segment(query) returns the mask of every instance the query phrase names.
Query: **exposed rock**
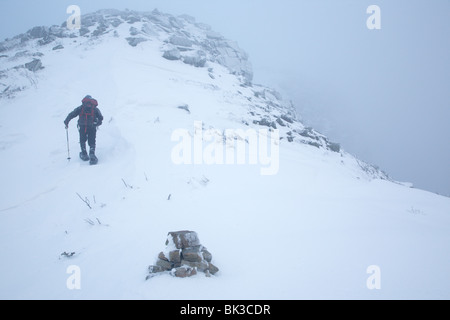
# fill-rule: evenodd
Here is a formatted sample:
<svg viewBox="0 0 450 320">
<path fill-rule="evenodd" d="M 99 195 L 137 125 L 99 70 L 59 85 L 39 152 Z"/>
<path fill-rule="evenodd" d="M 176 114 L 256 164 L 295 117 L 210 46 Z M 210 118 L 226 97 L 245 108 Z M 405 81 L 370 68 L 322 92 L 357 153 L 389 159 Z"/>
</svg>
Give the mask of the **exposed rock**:
<svg viewBox="0 0 450 320">
<path fill-rule="evenodd" d="M 130 27 L 130 30 L 129 31 L 131 36 L 135 36 L 139 34 L 139 33 L 138 29 L 134 27 Z"/>
<path fill-rule="evenodd" d="M 169 43 L 170 43 L 176 46 L 189 47 L 189 48 L 192 47 L 193 43 L 191 40 L 185 37 L 177 36 L 173 36 L 169 39 Z"/>
<path fill-rule="evenodd" d="M 174 266 L 174 264 L 172 262 L 160 259 L 158 259 L 156 263 L 156 267 L 157 266 L 167 271 L 171 270 Z"/>
<path fill-rule="evenodd" d="M 148 269 L 149 273 L 146 278 L 146 280 L 150 279 L 151 278 L 160 273 L 162 273 L 168 271 L 159 266 L 152 266 L 154 265 L 150 266 L 149 267 Z"/>
<path fill-rule="evenodd" d="M 166 245 L 168 245 L 172 242 L 178 250 L 179 249 L 187 249 L 185 248 L 200 246 L 200 242 L 197 233 L 192 231 L 179 231 L 177 232 L 169 232 L 168 237 L 166 241 Z"/>
<path fill-rule="evenodd" d="M 147 41 L 147 39 L 143 38 L 128 37 L 127 39 L 126 37 L 126 39 L 130 46 L 135 47 L 140 43 Z"/>
<path fill-rule="evenodd" d="M 182 256 L 183 260 L 191 262 L 199 262 L 203 261 L 203 255 L 201 251 L 201 246 L 194 246 L 196 247 L 184 248 L 182 251 Z"/>
<path fill-rule="evenodd" d="M 80 36 L 84 36 L 90 33 L 90 30 L 86 27 L 82 26 L 79 31 Z"/>
<path fill-rule="evenodd" d="M 307 142 L 308 145 L 318 148 L 322 147 L 321 146 L 319 143 L 315 142 Z"/>
<path fill-rule="evenodd" d="M 197 271 L 205 273 L 206 276 L 215 275 L 219 270 L 216 266 L 211 263 L 212 259 L 212 255 L 206 248 L 201 245 L 197 234 L 192 231 L 169 232 L 166 242 L 167 250 L 159 253 L 156 265 L 149 266 L 149 274 L 146 279 L 153 277 L 156 273 L 167 272 L 169 271 L 172 276 L 183 278 L 192 276 L 197 274 Z"/>
<path fill-rule="evenodd" d="M 214 265 L 211 263 L 209 263 L 209 267 L 208 270 L 211 274 L 215 275 L 218 271 L 219 273 L 219 268 L 218 268 Z"/>
<path fill-rule="evenodd" d="M 107 25 L 103 23 L 102 23 L 98 25 L 97 29 L 92 32 L 92 36 L 97 37 L 102 35 L 106 33 L 107 29 Z"/>
<path fill-rule="evenodd" d="M 276 121 L 279 125 L 285 127 L 286 125 L 281 118 L 277 118 Z"/>
<path fill-rule="evenodd" d="M 42 46 L 52 43 L 56 39 L 55 36 L 51 35 L 46 35 L 46 36 L 42 38 L 42 39 L 38 41 L 38 44 Z"/>
<path fill-rule="evenodd" d="M 293 118 L 287 115 L 283 115 L 282 114 L 281 119 L 291 124 L 295 123 L 294 122 Z"/>
<path fill-rule="evenodd" d="M 140 17 L 132 15 L 130 16 L 128 16 L 128 18 L 126 20 L 127 23 L 132 24 L 136 23 L 137 22 L 141 21 Z"/>
<path fill-rule="evenodd" d="M 35 39 L 39 38 L 43 38 L 47 36 L 48 34 L 48 28 L 43 26 L 37 26 L 28 31 L 28 35 L 29 34 L 31 38 Z"/>
<path fill-rule="evenodd" d="M 174 265 L 173 266 L 173 267 L 177 267 L 181 266 L 181 250 L 173 250 L 169 252 L 168 253 L 162 252 L 158 255 L 158 259 L 169 262 Z"/>
<path fill-rule="evenodd" d="M 206 54 L 202 51 L 197 51 L 194 55 L 190 56 L 183 56 L 183 62 L 190 65 L 197 67 L 203 67 L 205 66 L 207 61 L 206 56 Z"/>
<path fill-rule="evenodd" d="M 240 49 L 236 43 L 232 41 L 219 41 L 213 45 L 217 47 L 215 49 L 218 54 L 216 59 L 218 63 L 228 68 L 232 74 L 239 75 L 243 76 L 245 83 L 251 83 L 253 78 L 253 73 L 252 66 L 248 58 L 247 53 Z"/>
<path fill-rule="evenodd" d="M 341 149 L 341 147 L 339 143 L 335 143 L 329 142 L 327 146 L 331 151 L 339 153 Z"/>
<path fill-rule="evenodd" d="M 171 274 L 176 277 L 180 278 L 184 278 L 193 276 L 197 274 L 197 270 L 194 268 L 186 266 L 183 266 L 172 270 Z"/>
<path fill-rule="evenodd" d="M 173 49 L 169 50 L 168 50 L 164 52 L 163 56 L 165 59 L 172 60 L 179 60 L 181 59 L 181 55 L 180 51 L 176 48 Z"/>
<path fill-rule="evenodd" d="M 306 128 L 306 129 L 298 133 L 300 134 L 300 135 L 304 137 L 313 139 L 318 140 L 318 138 L 316 134 L 314 133 L 312 128 Z"/>
<path fill-rule="evenodd" d="M 178 106 L 178 109 L 184 110 L 188 112 L 189 114 L 191 113 L 189 107 L 189 105 L 185 104 L 186 105 Z"/>
<path fill-rule="evenodd" d="M 141 30 L 142 32 L 143 33 L 149 36 L 156 37 L 159 35 L 159 34 L 155 28 L 153 24 L 146 23 L 142 26 Z"/>
<path fill-rule="evenodd" d="M 253 123 L 256 124 L 263 126 L 272 127 L 273 129 L 277 129 L 276 123 L 275 122 L 270 120 L 271 119 L 264 118 L 260 120 L 254 120 Z"/>
<path fill-rule="evenodd" d="M 207 249 L 203 247 L 201 253 L 202 251 L 203 259 L 210 263 L 212 260 L 212 255 Z"/>
<path fill-rule="evenodd" d="M 69 36 L 66 31 L 68 30 L 66 28 L 62 28 L 58 26 L 54 25 L 55 26 L 51 26 L 48 31 L 49 33 L 50 34 L 58 38 L 64 38 Z"/>
<path fill-rule="evenodd" d="M 169 261 L 169 259 L 164 252 L 160 252 L 160 255 L 159 253 L 158 257 L 160 260 Z"/>
<path fill-rule="evenodd" d="M 196 269 L 201 272 L 206 272 L 204 271 L 209 270 L 209 264 L 208 262 L 203 260 L 199 261 L 192 261 L 182 260 L 182 265 L 185 265 Z"/>
<path fill-rule="evenodd" d="M 25 68 L 26 68 L 30 71 L 35 72 L 41 69 L 43 69 L 42 63 L 40 59 L 34 59 L 34 60 L 30 62 L 25 64 Z"/>
<path fill-rule="evenodd" d="M 117 27 L 119 26 L 124 22 L 120 19 L 118 18 L 114 18 L 110 20 L 111 25 L 116 28 Z"/>
<path fill-rule="evenodd" d="M 23 51 L 16 52 L 15 56 L 14 54 L 14 58 L 18 58 L 28 56 L 26 55 L 30 55 L 29 54 L 27 50 Z"/>
<path fill-rule="evenodd" d="M 149 266 L 149 268 L 148 268 L 150 273 L 160 273 L 165 271 L 162 267 L 158 266 Z"/>
</svg>

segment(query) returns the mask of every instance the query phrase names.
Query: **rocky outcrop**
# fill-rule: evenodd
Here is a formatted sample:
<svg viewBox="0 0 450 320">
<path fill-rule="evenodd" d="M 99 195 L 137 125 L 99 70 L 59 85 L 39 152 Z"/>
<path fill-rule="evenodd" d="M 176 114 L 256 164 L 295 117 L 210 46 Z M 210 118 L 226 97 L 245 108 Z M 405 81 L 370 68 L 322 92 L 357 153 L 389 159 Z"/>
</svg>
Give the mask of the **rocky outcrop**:
<svg viewBox="0 0 450 320">
<path fill-rule="evenodd" d="M 30 71 L 35 72 L 43 68 L 42 63 L 40 59 L 34 59 L 34 60 L 30 62 L 25 64 L 25 68 L 26 68 Z"/>
<path fill-rule="evenodd" d="M 82 15 L 80 29 L 68 30 L 67 22 L 49 27 L 45 26 L 36 26 L 24 33 L 0 43 L 0 55 L 5 56 L 10 56 L 9 51 L 22 51 L 28 48 L 38 48 L 44 51 L 49 49 L 54 51 L 65 50 L 73 44 L 77 45 L 82 41 L 102 41 L 102 37 L 113 36 L 120 37 L 132 47 L 137 47 L 143 42 L 157 40 L 161 42 L 161 56 L 169 60 L 181 61 L 186 64 L 199 68 L 209 68 L 208 62 L 217 63 L 227 68 L 229 72 L 238 76 L 244 85 L 250 85 L 253 78 L 253 71 L 247 54 L 234 42 L 226 39 L 220 34 L 212 30 L 209 25 L 196 22 L 194 18 L 186 15 L 178 16 L 162 13 L 157 10 L 151 12 L 123 11 L 110 9 Z M 45 68 L 42 61 L 28 61 L 24 60 L 14 65 L 3 66 L 2 71 L 4 75 L 10 74 L 13 78 L 23 78 L 22 72 L 18 75 L 14 68 L 25 68 L 33 72 Z M 2 84 L 0 88 L 0 97 L 13 97 L 20 85 L 8 84 Z M 21 85 L 21 90 L 26 89 L 26 85 Z M 126 23 L 127 28 L 120 28 Z M 211 72 L 209 77 L 214 78 Z"/>
</svg>

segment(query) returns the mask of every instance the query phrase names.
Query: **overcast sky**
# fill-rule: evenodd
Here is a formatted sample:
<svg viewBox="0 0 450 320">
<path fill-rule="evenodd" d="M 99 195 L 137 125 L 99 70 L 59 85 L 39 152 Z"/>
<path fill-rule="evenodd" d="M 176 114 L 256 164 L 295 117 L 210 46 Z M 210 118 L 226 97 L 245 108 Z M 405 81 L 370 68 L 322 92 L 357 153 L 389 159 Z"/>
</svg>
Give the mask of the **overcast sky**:
<svg viewBox="0 0 450 320">
<path fill-rule="evenodd" d="M 67 7 L 72 4 L 78 5 L 84 14 L 98 9 L 111 8 L 150 11 L 155 8 L 170 14 L 190 14 L 200 22 L 206 23 L 229 39 L 235 40 L 249 53 L 255 72 L 254 82 L 263 84 L 276 88 L 296 105 L 305 123 L 325 134 L 332 140 L 340 143 L 345 150 L 370 163 L 377 165 L 395 179 L 414 183 L 418 187 L 450 196 L 450 0 L 417 1 L 413 0 L 225 0 L 166 0 L 162 1 L 146 0 L 70 0 L 0 0 L 0 40 L 25 32 L 36 25 L 60 24 L 68 18 Z M 368 30 L 366 22 L 371 15 L 365 12 L 370 5 L 378 5 L 381 10 L 381 30 Z"/>
</svg>

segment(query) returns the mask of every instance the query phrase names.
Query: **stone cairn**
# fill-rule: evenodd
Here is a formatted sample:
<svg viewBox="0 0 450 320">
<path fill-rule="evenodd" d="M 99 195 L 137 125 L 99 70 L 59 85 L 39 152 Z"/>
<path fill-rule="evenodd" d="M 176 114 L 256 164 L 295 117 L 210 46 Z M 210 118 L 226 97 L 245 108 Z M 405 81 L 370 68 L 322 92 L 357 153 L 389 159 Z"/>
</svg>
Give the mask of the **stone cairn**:
<svg viewBox="0 0 450 320">
<path fill-rule="evenodd" d="M 149 274 L 146 279 L 148 279 L 158 274 L 166 272 L 175 277 L 184 278 L 196 275 L 198 271 L 204 273 L 208 277 L 217 273 L 219 269 L 211 263 L 212 259 L 211 253 L 203 246 L 200 243 L 197 233 L 192 231 L 179 231 L 177 232 L 169 232 L 167 237 L 165 250 L 159 253 L 156 265 L 149 266 Z"/>
</svg>

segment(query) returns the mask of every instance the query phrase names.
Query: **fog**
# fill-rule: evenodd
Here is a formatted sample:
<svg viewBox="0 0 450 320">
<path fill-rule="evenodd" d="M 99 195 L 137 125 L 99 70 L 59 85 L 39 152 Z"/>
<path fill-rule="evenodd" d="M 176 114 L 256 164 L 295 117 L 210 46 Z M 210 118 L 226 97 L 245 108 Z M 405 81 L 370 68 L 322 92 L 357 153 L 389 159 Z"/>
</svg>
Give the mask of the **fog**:
<svg viewBox="0 0 450 320">
<path fill-rule="evenodd" d="M 243 49 L 249 53 L 254 70 L 254 82 L 268 85 L 280 91 L 286 99 L 292 100 L 304 122 L 325 134 L 333 141 L 341 143 L 343 149 L 368 162 L 377 165 L 395 179 L 414 183 L 415 187 L 450 196 L 450 0 L 421 1 L 405 0 L 388 1 L 340 0 L 246 0 L 208 1 L 204 0 L 128 1 L 103 0 L 91 1 L 80 0 L 62 1 L 0 0 L 0 39 L 12 37 L 37 25 L 60 24 L 68 18 L 66 8 L 72 4 L 79 5 L 83 14 L 104 8 L 111 8 L 150 11 L 157 7 L 160 11 L 176 15 L 185 13 L 193 16 L 200 22 L 206 23 L 229 39 L 236 40 Z M 374 4 L 380 8 L 380 29 L 370 30 L 365 22 L 371 17 L 366 8 Z"/>
</svg>

